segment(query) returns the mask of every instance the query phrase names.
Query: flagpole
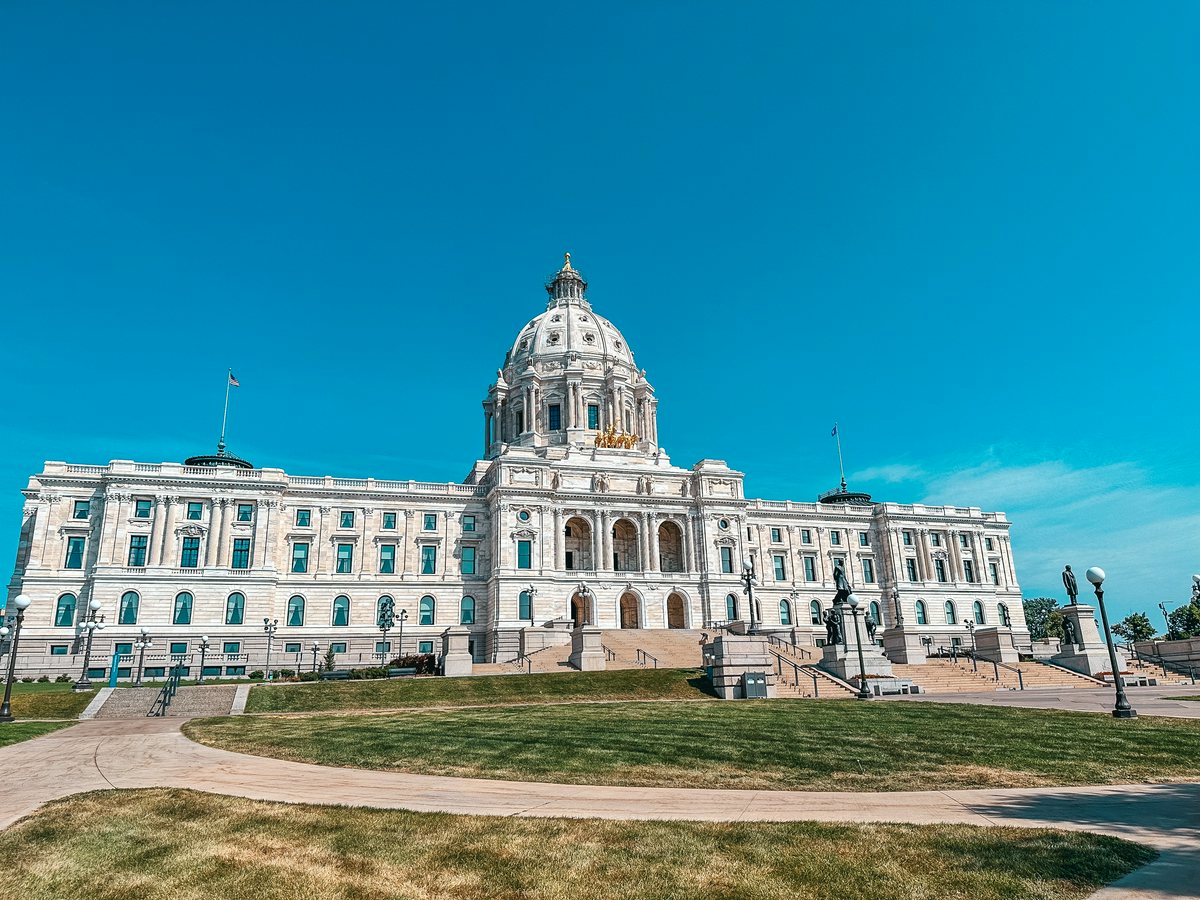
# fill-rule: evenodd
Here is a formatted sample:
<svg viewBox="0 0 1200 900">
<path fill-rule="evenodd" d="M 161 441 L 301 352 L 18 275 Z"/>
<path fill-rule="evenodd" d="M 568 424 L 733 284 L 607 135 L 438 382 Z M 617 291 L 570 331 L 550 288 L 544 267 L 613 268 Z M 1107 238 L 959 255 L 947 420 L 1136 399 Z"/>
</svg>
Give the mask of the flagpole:
<svg viewBox="0 0 1200 900">
<path fill-rule="evenodd" d="M 218 446 L 218 452 L 223 452 L 225 445 L 225 435 L 227 419 L 229 395 L 232 377 L 232 372 L 230 368 L 227 373 L 225 400 L 220 439 Z"/>
<path fill-rule="evenodd" d="M 839 466 L 841 478 L 841 488 L 843 492 L 846 490 L 846 483 L 842 453 L 840 442 L 840 429 L 839 425 L 835 420 L 834 435 L 836 439 L 839 461 Z"/>
</svg>

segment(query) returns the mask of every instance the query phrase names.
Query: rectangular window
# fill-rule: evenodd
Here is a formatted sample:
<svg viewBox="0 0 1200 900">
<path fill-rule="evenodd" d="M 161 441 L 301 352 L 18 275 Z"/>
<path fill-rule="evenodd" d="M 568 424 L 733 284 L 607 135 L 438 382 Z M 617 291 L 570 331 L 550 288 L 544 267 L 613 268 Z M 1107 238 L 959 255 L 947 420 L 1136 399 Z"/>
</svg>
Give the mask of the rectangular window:
<svg viewBox="0 0 1200 900">
<path fill-rule="evenodd" d="M 990 551 L 994 549 L 993 539 L 989 537 L 985 537 L 985 546 L 986 550 Z"/>
<path fill-rule="evenodd" d="M 382 523 L 381 529 L 385 530 L 396 530 L 397 514 L 394 512 L 383 512 Z"/>
<path fill-rule="evenodd" d="M 437 517 L 435 513 L 425 513 L 423 516 L 423 530 L 428 531 L 435 531 L 437 528 Z"/>
<path fill-rule="evenodd" d="M 85 538 L 81 537 L 68 537 L 66 558 L 63 566 L 68 569 L 81 569 L 83 561 Z"/>
<path fill-rule="evenodd" d="M 906 546 L 912 546 L 913 541 L 912 536 L 912 532 L 908 530 L 904 530 L 902 533 L 903 544 Z"/>
<path fill-rule="evenodd" d="M 771 542 L 776 543 L 781 543 L 781 529 L 777 527 L 770 528 Z"/>
<path fill-rule="evenodd" d="M 806 582 L 813 582 L 817 581 L 815 567 L 815 557 L 809 556 L 803 557 L 804 569 L 804 578 Z"/>
<path fill-rule="evenodd" d="M 868 532 L 859 532 L 859 540 L 860 546 L 870 546 L 869 536 Z"/>
<path fill-rule="evenodd" d="M 426 575 L 431 575 L 436 574 L 436 568 L 437 550 L 436 546 L 429 545 L 421 546 L 421 574 Z"/>
<path fill-rule="evenodd" d="M 841 544 L 840 536 L 840 532 L 831 530 L 830 535 L 830 541 L 831 545 L 837 546 Z"/>
<path fill-rule="evenodd" d="M 803 544 L 812 544 L 812 535 L 810 529 L 801 529 L 801 540 Z"/>
<path fill-rule="evenodd" d="M 395 570 L 395 559 L 396 545 L 392 544 L 380 544 L 379 571 L 382 574 L 393 574 Z"/>
<path fill-rule="evenodd" d="M 295 525 L 298 527 L 310 527 L 311 521 L 311 509 L 296 509 L 295 514 Z"/>
<path fill-rule="evenodd" d="M 947 581 L 946 575 L 945 562 L 939 559 L 940 560 L 935 560 L 935 568 L 937 581 L 943 583 Z"/>
<path fill-rule="evenodd" d="M 433 641 L 420 641 L 418 645 L 418 652 L 421 654 L 428 654 L 433 652 Z"/>
<path fill-rule="evenodd" d="M 864 583 L 871 584 L 875 582 L 873 559 L 862 559 L 862 567 Z"/>
<path fill-rule="evenodd" d="M 391 647 L 391 641 L 376 641 L 375 646 L 375 654 L 385 654 L 390 653 Z"/>
<path fill-rule="evenodd" d="M 113 649 L 115 654 L 122 655 L 131 655 L 133 651 L 133 645 L 129 642 L 118 642 L 120 643 L 115 643 Z"/>
<path fill-rule="evenodd" d="M 233 541 L 232 561 L 231 568 L 236 569 L 249 569 L 251 539 L 247 538 L 238 538 Z"/>
<path fill-rule="evenodd" d="M 531 541 L 525 540 L 521 540 L 517 542 L 517 567 L 520 569 L 531 569 Z"/>
<path fill-rule="evenodd" d="M 147 666 L 144 670 L 144 677 L 148 679 L 165 677 L 165 667 L 155 667 Z"/>
<path fill-rule="evenodd" d="M 103 679 L 107 677 L 107 669 L 102 667 L 87 668 L 87 675 L 89 679 Z"/>
<path fill-rule="evenodd" d="M 202 669 L 202 674 L 206 677 L 216 677 L 221 675 L 222 670 L 221 666 L 205 665 Z"/>
<path fill-rule="evenodd" d="M 50 655 L 55 656 L 64 656 L 68 654 L 68 645 L 64 644 L 50 645 Z"/>
<path fill-rule="evenodd" d="M 941 546 L 941 537 L 939 533 L 935 532 L 930 532 L 930 540 L 931 546 L 936 547 Z"/>
<path fill-rule="evenodd" d="M 72 516 L 73 519 L 88 519 L 90 515 L 90 500 L 76 500 L 74 504 Z"/>
<path fill-rule="evenodd" d="M 135 518 L 140 518 L 147 519 L 151 517 L 152 501 L 148 499 L 139 499 L 135 501 L 135 510 L 134 514 Z"/>
<path fill-rule="evenodd" d="M 236 520 L 239 522 L 251 522 L 253 518 L 253 504 L 243 503 L 237 504 L 237 515 Z"/>
<path fill-rule="evenodd" d="M 347 653 L 347 644 L 344 642 L 334 642 L 329 645 L 330 651 L 335 654 L 343 653 Z"/>
<path fill-rule="evenodd" d="M 292 552 L 292 560 L 291 571 L 294 573 L 307 573 L 308 559 L 310 544 L 302 542 L 293 543 Z"/>
<path fill-rule="evenodd" d="M 460 573 L 470 575 L 475 574 L 476 547 L 464 546 L 461 550 Z"/>
<path fill-rule="evenodd" d="M 846 562 L 844 557 L 836 556 L 833 559 L 834 563 L 842 565 L 843 571 L 846 566 Z"/>
<path fill-rule="evenodd" d="M 574 570 L 575 567 L 574 562 L 574 551 L 565 551 L 564 556 L 565 566 L 566 570 Z"/>
<path fill-rule="evenodd" d="M 918 582 L 918 573 L 917 562 L 915 558 L 907 558 L 905 562 L 908 581 L 912 583 Z"/>
<path fill-rule="evenodd" d="M 518 410 L 515 415 L 516 421 L 516 434 L 522 434 L 525 432 L 525 419 L 523 410 Z"/>
<path fill-rule="evenodd" d="M 300 653 L 301 651 L 302 644 L 298 642 L 286 642 L 284 648 L 284 653 Z"/>
<path fill-rule="evenodd" d="M 351 574 L 353 566 L 353 544 L 337 544 L 337 551 L 336 572 L 339 574 Z"/>
<path fill-rule="evenodd" d="M 228 676 L 238 677 L 246 675 L 246 666 L 227 666 L 224 673 Z"/>
<path fill-rule="evenodd" d="M 186 520 L 200 521 L 203 516 L 203 503 L 195 501 L 188 501 L 186 511 Z"/>
<path fill-rule="evenodd" d="M 721 573 L 729 574 L 733 572 L 733 567 L 732 548 L 724 546 L 719 548 L 720 552 Z"/>
<path fill-rule="evenodd" d="M 782 581 L 786 579 L 785 563 L 785 559 L 783 555 L 774 555 L 773 558 L 775 581 Z"/>
<path fill-rule="evenodd" d="M 227 654 L 235 654 L 240 653 L 240 642 L 223 642 L 223 652 Z"/>
<path fill-rule="evenodd" d="M 462 518 L 462 532 L 475 532 L 476 528 L 476 517 L 473 515 L 464 515 Z"/>
<path fill-rule="evenodd" d="M 587 408 L 587 426 L 589 430 L 597 430 L 599 427 L 599 405 L 589 405 Z"/>
<path fill-rule="evenodd" d="M 557 404 L 551 404 L 548 408 L 548 427 L 550 431 L 557 431 L 561 430 L 561 407 Z"/>
<path fill-rule="evenodd" d="M 200 537 L 187 537 L 182 540 L 180 563 L 180 568 L 194 568 L 198 567 L 200 542 Z"/>
<path fill-rule="evenodd" d="M 146 556 L 148 541 L 148 535 L 135 535 L 130 537 L 130 545 L 127 564 L 130 567 L 145 567 L 146 563 Z"/>
<path fill-rule="evenodd" d="M 340 518 L 339 527 L 345 529 L 354 528 L 355 515 L 354 511 L 348 510 L 344 510 L 340 512 Z"/>
<path fill-rule="evenodd" d="M 1000 585 L 998 565 L 995 563 L 989 563 L 988 567 L 989 569 L 989 574 L 991 582 L 995 585 Z"/>
<path fill-rule="evenodd" d="M 961 548 L 967 548 L 969 542 L 967 534 L 960 533 L 958 537 L 959 537 L 959 543 Z"/>
<path fill-rule="evenodd" d="M 175 655 L 187 654 L 188 646 L 186 642 L 170 642 L 169 653 Z"/>
<path fill-rule="evenodd" d="M 973 562 L 968 560 L 963 561 L 965 581 L 968 583 L 974 583 L 975 581 Z"/>
</svg>

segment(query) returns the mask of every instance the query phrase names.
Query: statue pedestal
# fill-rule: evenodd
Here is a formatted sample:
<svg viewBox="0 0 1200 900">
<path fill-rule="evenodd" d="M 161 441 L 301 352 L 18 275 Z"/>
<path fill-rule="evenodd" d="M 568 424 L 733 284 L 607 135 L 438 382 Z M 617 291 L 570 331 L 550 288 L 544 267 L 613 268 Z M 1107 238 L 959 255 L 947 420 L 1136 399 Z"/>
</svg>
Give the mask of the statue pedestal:
<svg viewBox="0 0 1200 900">
<path fill-rule="evenodd" d="M 1112 666 L 1107 647 L 1099 631 L 1095 618 L 1095 611 L 1093 607 L 1082 605 L 1070 605 L 1062 609 L 1064 620 L 1072 623 L 1074 630 L 1074 643 L 1063 639 L 1059 653 L 1051 657 L 1049 661 L 1055 664 L 1092 677 L 1099 677 L 1098 673 L 1111 672 Z M 1118 666 L 1123 670 L 1128 663 L 1118 650 L 1117 657 Z M 1114 679 L 1119 674 L 1113 673 Z"/>
<path fill-rule="evenodd" d="M 981 627 L 974 630 L 975 649 L 979 657 L 1006 664 L 1016 664 L 1019 660 L 1019 652 L 1014 645 L 1012 630 L 1007 628 L 995 627 Z"/>
<path fill-rule="evenodd" d="M 894 678 L 891 662 L 877 645 L 867 643 L 864 635 L 862 650 L 863 668 L 860 668 L 858 647 L 855 642 L 853 631 L 850 632 L 848 645 L 836 644 L 823 647 L 823 658 L 818 664 L 820 668 L 846 681 L 856 677 L 865 670 L 868 681 L 874 676 L 881 678 Z"/>
<path fill-rule="evenodd" d="M 921 636 L 917 630 L 908 630 L 903 626 L 897 626 L 886 630 L 882 633 L 883 647 L 883 652 L 892 663 L 912 665 L 923 665 L 927 662 L 927 658 L 925 645 L 921 641 Z M 868 647 L 864 643 L 864 653 Z"/>
<path fill-rule="evenodd" d="M 606 669 L 606 659 L 602 644 L 602 631 L 598 626 L 590 625 L 583 625 L 573 629 L 571 637 L 572 651 L 569 658 L 570 665 L 581 671 L 597 671 Z"/>
<path fill-rule="evenodd" d="M 466 627 L 454 626 L 446 629 L 443 635 L 443 652 L 441 662 L 442 676 L 454 676 L 471 675 L 473 671 L 473 661 L 468 644 L 470 633 Z"/>
<path fill-rule="evenodd" d="M 723 634 L 704 647 L 704 653 L 711 667 L 711 683 L 716 694 L 723 699 L 744 699 L 744 687 L 743 676 L 748 673 L 765 675 L 767 697 L 774 697 L 776 676 L 774 664 L 767 639 L 761 637 Z"/>
</svg>

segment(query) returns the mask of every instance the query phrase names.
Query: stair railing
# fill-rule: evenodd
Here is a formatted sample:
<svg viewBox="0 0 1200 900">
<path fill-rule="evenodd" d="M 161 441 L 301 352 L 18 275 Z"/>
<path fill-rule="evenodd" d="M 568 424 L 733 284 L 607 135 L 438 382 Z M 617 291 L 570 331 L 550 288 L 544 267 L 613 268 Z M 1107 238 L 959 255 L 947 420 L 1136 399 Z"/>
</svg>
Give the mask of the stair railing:
<svg viewBox="0 0 1200 900">
<path fill-rule="evenodd" d="M 793 660 L 785 657 L 778 651 L 772 649 L 772 654 L 776 658 L 777 674 L 782 677 L 782 666 L 785 664 L 792 668 L 794 682 L 798 689 L 800 684 L 800 674 L 802 673 L 812 680 L 813 686 L 813 698 L 819 697 L 818 675 L 804 668 Z"/>
<path fill-rule="evenodd" d="M 1020 668 L 990 658 L 981 654 L 977 651 L 964 651 L 964 653 L 970 653 L 974 659 L 978 659 L 993 664 L 994 678 L 997 683 L 1001 683 L 999 672 L 1001 668 L 1013 672 L 1017 675 L 1019 687 L 1021 691 L 1025 690 L 1023 680 L 1023 674 Z"/>
<path fill-rule="evenodd" d="M 183 666 L 178 664 L 171 668 L 170 674 L 164 683 L 146 717 L 161 717 L 165 716 L 172 700 L 177 692 L 183 671 Z"/>
<path fill-rule="evenodd" d="M 647 661 L 651 661 L 653 664 L 653 668 L 657 668 L 658 659 L 641 649 L 636 649 L 636 660 L 638 665 L 645 666 L 647 665 Z"/>
<path fill-rule="evenodd" d="M 783 649 L 793 655 L 799 654 L 803 659 L 812 659 L 812 653 L 808 650 L 783 639 L 776 634 L 772 634 L 767 636 L 769 644 Z"/>
<path fill-rule="evenodd" d="M 602 643 L 601 645 L 606 657 L 606 661 L 615 661 L 617 656 L 616 652 L 611 648 L 609 646 Z"/>
</svg>

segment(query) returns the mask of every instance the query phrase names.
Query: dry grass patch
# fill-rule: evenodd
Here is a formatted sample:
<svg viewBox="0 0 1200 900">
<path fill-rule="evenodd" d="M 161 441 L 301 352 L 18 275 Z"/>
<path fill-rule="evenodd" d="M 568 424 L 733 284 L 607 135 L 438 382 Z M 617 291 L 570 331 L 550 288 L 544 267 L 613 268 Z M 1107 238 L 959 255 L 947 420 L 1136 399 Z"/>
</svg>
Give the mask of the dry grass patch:
<svg viewBox="0 0 1200 900">
<path fill-rule="evenodd" d="M 13 686 L 11 702 L 13 715 L 20 719 L 73 719 L 79 716 L 95 696 L 95 691 L 74 692 L 70 683 L 18 683 Z"/>
<path fill-rule="evenodd" d="M 98 900 L 169 897 L 173 900 L 363 900 L 379 898 L 647 898 L 934 898 L 997 900 L 1001 898 L 1081 898 L 1152 859 L 1155 852 L 1121 840 L 1083 833 L 953 826 L 647 822 L 459 816 L 261 802 L 179 790 L 101 791 L 55 802 L 0 835 L 0 853 L 8 861 L 0 874 L 0 895 L 35 900 L 82 897 Z"/>
<path fill-rule="evenodd" d="M 47 734 L 68 726 L 68 722 L 14 722 L 16 723 L 0 724 L 0 748 Z"/>
</svg>

